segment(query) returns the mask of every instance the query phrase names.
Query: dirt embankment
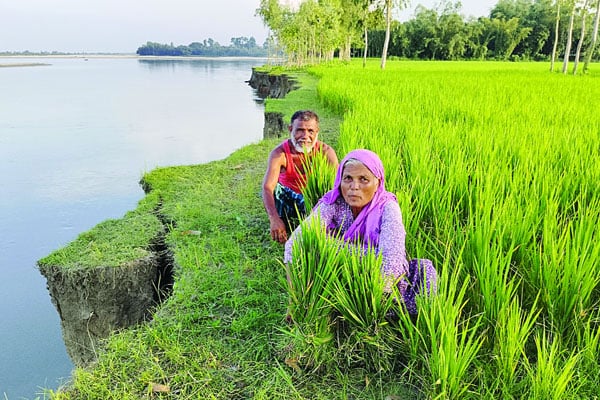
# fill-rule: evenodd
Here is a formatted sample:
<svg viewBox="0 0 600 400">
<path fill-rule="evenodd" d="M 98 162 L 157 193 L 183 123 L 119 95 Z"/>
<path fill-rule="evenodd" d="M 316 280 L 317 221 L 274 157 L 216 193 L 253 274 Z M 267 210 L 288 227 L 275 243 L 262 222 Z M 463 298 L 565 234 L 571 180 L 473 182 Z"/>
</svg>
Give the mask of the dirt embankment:
<svg viewBox="0 0 600 400">
<path fill-rule="evenodd" d="M 270 75 L 270 73 L 258 71 L 253 67 L 251 78 L 248 83 L 252 88 L 256 89 L 258 96 L 262 98 L 284 98 L 289 92 L 298 88 L 297 82 L 286 75 Z M 278 137 L 287 130 L 287 124 L 283 120 L 283 114 L 275 112 L 264 112 L 264 119 L 263 138 Z"/>
<path fill-rule="evenodd" d="M 155 308 L 172 290 L 174 262 L 172 253 L 165 243 L 164 230 L 152 243 L 148 243 L 148 256 L 117 266 L 87 267 L 83 265 L 77 268 L 65 268 L 60 265 L 39 265 L 40 271 L 47 280 L 47 286 L 52 301 L 60 317 L 63 337 L 68 355 L 76 366 L 87 366 L 97 359 L 97 349 L 100 341 L 115 332 L 149 320 Z"/>
</svg>

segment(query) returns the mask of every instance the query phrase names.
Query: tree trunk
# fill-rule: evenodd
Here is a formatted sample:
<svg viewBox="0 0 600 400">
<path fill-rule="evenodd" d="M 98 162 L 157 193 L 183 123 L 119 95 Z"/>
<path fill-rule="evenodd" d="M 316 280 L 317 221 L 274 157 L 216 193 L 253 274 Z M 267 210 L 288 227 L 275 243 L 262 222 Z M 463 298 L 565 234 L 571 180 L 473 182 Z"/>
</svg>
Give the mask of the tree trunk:
<svg viewBox="0 0 600 400">
<path fill-rule="evenodd" d="M 350 35 L 347 36 L 347 37 L 345 53 L 344 58 L 344 60 L 348 61 L 351 59 L 351 55 L 352 39 Z"/>
<path fill-rule="evenodd" d="M 562 70 L 562 73 L 566 75 L 568 68 L 569 57 L 571 49 L 572 36 L 573 32 L 574 18 L 575 14 L 576 6 L 574 3 L 571 13 L 568 32 L 568 36 L 565 51 Z"/>
<path fill-rule="evenodd" d="M 560 11 L 561 0 L 556 0 L 557 8 L 556 20 L 555 29 L 554 41 L 551 59 L 551 63 L 550 70 L 552 73 L 554 70 L 554 64 L 556 56 L 559 34 Z"/>
<path fill-rule="evenodd" d="M 588 0 L 585 0 L 581 11 L 582 21 L 580 37 L 577 46 L 576 53 L 574 62 L 574 66 L 573 75 L 576 75 L 582 46 L 585 35 L 585 30 L 587 11 L 587 4 Z"/>
<path fill-rule="evenodd" d="M 386 30 L 384 42 L 383 47 L 381 62 L 381 69 L 384 69 L 386 64 L 388 47 L 389 43 L 391 26 L 392 12 L 392 0 L 386 0 Z"/>
<path fill-rule="evenodd" d="M 583 70 L 583 73 L 586 74 L 588 70 L 588 67 L 592 59 L 593 53 L 595 49 L 596 44 L 598 35 L 599 24 L 600 18 L 600 0 L 597 0 L 596 13 L 594 20 L 594 25 L 591 44 L 586 54 Z"/>
<path fill-rule="evenodd" d="M 368 30 L 366 24 L 364 27 L 364 42 L 365 48 L 364 46 L 363 61 L 363 68 L 367 67 L 366 66 L 366 62 L 368 49 Z"/>
</svg>

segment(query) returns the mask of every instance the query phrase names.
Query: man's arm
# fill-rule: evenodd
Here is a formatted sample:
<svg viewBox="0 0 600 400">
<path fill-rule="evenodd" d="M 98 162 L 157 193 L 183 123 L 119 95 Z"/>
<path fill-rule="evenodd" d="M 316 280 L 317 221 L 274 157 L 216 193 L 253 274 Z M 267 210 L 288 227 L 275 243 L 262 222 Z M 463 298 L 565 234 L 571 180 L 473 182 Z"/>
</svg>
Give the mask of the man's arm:
<svg viewBox="0 0 600 400">
<path fill-rule="evenodd" d="M 266 172 L 263 180 L 262 191 L 262 195 L 263 203 L 269 219 L 270 225 L 270 232 L 272 239 L 283 244 L 287 239 L 287 233 L 285 225 L 283 221 L 278 214 L 275 204 L 274 191 L 278 181 L 281 168 L 284 167 L 285 155 L 279 146 L 270 153 Z"/>
</svg>

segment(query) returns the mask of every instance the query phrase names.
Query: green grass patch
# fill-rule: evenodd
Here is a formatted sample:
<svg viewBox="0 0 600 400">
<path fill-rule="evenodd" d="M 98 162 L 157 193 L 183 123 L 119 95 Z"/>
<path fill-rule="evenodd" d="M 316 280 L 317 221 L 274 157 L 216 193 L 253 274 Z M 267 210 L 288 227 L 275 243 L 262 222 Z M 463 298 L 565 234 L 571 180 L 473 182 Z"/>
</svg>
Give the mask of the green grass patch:
<svg viewBox="0 0 600 400">
<path fill-rule="evenodd" d="M 164 232 L 164 228 L 154 211 L 158 206 L 158 199 L 154 194 L 143 198 L 136 210 L 128 212 L 123 218 L 106 220 L 90 230 L 79 235 L 75 240 L 64 247 L 55 251 L 37 262 L 41 269 L 48 266 L 59 266 L 67 270 L 100 267 L 116 267 L 124 265 L 147 256 L 151 250 L 151 244 Z"/>
</svg>

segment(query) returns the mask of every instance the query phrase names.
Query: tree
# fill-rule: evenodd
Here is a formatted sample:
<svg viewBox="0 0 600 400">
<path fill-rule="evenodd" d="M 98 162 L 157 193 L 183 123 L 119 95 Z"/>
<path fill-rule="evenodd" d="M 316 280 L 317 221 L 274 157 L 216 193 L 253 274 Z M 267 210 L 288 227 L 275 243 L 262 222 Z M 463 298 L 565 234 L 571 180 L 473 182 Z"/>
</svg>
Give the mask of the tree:
<svg viewBox="0 0 600 400">
<path fill-rule="evenodd" d="M 438 15 L 436 10 L 427 8 L 419 4 L 416 9 L 415 17 L 406 23 L 407 27 L 407 31 L 410 38 L 410 43 L 409 56 L 416 58 L 421 58 L 434 59 L 439 46 L 437 34 Z"/>
<path fill-rule="evenodd" d="M 339 53 L 339 58 L 343 60 L 349 60 L 351 56 L 351 49 L 353 44 L 357 44 L 361 38 L 363 29 L 365 8 L 368 13 L 368 1 L 364 0 L 341 0 L 340 7 L 340 25 L 342 41 Z"/>
<path fill-rule="evenodd" d="M 520 27 L 519 20 L 516 16 L 512 18 L 507 20 L 503 18 L 492 18 L 491 21 L 492 26 L 495 32 L 494 41 L 493 43 L 496 56 L 505 60 L 509 59 L 515 48 L 521 41 L 527 37 L 531 30 L 531 28 Z"/>
<path fill-rule="evenodd" d="M 570 54 L 572 42 L 572 38 L 573 30 L 574 20 L 576 9 L 576 3 L 577 2 L 573 1 L 570 16 L 567 41 L 563 61 L 562 73 L 565 74 L 567 73 Z"/>
<path fill-rule="evenodd" d="M 525 15 L 521 17 L 521 26 L 531 28 L 531 32 L 515 49 L 514 53 L 519 54 L 527 58 L 532 58 L 538 60 L 547 58 L 551 51 L 551 41 L 549 39 L 554 26 L 554 8 L 551 0 L 535 0 L 529 7 Z"/>
<path fill-rule="evenodd" d="M 286 11 L 279 4 L 278 0 L 261 0 L 260 7 L 256 10 L 255 15 L 260 16 L 264 23 L 270 30 L 273 34 L 269 34 L 268 43 L 270 47 L 269 54 L 273 52 L 278 53 L 283 50 L 284 47 L 280 39 L 282 29 L 288 16 Z"/>
<path fill-rule="evenodd" d="M 555 0 L 556 8 L 555 31 L 553 47 L 552 51 L 550 71 L 553 72 L 554 70 L 554 64 L 557 50 L 559 35 L 560 12 L 562 0 Z"/>
<path fill-rule="evenodd" d="M 459 13 L 460 7 L 460 3 L 455 4 L 449 3 L 442 3 L 440 7 L 444 6 L 439 16 L 437 26 L 437 34 L 440 44 L 438 48 L 440 59 L 452 60 L 460 58 L 465 54 L 468 40 L 466 33 L 464 21 Z"/>
<path fill-rule="evenodd" d="M 587 4 L 588 0 L 584 0 L 581 10 L 581 20 L 582 20 L 580 36 L 578 41 L 574 63 L 573 75 L 576 75 L 579 62 L 580 55 L 583 42 L 585 35 L 585 31 L 587 11 Z"/>
<path fill-rule="evenodd" d="M 587 73 L 589 64 L 591 62 L 594 50 L 596 45 L 598 34 L 599 25 L 600 17 L 600 0 L 597 0 L 594 21 L 594 26 L 593 30 L 591 43 L 588 50 L 586 54 L 583 70 L 583 74 Z"/>
<path fill-rule="evenodd" d="M 387 53 L 390 39 L 391 23 L 392 17 L 392 13 L 394 6 L 400 9 L 406 8 L 409 2 L 408 0 L 384 0 L 384 4 L 386 25 L 386 30 L 381 60 L 381 69 L 385 68 L 387 57 Z"/>
<path fill-rule="evenodd" d="M 483 60 L 487 56 L 489 42 L 492 38 L 491 33 L 487 27 L 490 25 L 490 19 L 486 17 L 482 17 L 478 19 L 472 19 L 465 24 L 465 31 L 468 39 L 466 44 L 465 55 L 468 57 Z"/>
<path fill-rule="evenodd" d="M 360 36 L 362 36 L 364 48 L 363 55 L 363 67 L 365 67 L 369 44 L 369 28 L 375 26 L 380 20 L 380 14 L 377 7 L 378 0 L 342 0 L 342 8 L 345 15 L 351 16 L 355 21 L 356 33 Z"/>
<path fill-rule="evenodd" d="M 516 18 L 523 19 L 528 14 L 531 4 L 531 0 L 499 0 L 497 4 L 494 6 L 490 12 L 490 18 L 495 18 L 508 20 L 512 18 Z"/>
</svg>

